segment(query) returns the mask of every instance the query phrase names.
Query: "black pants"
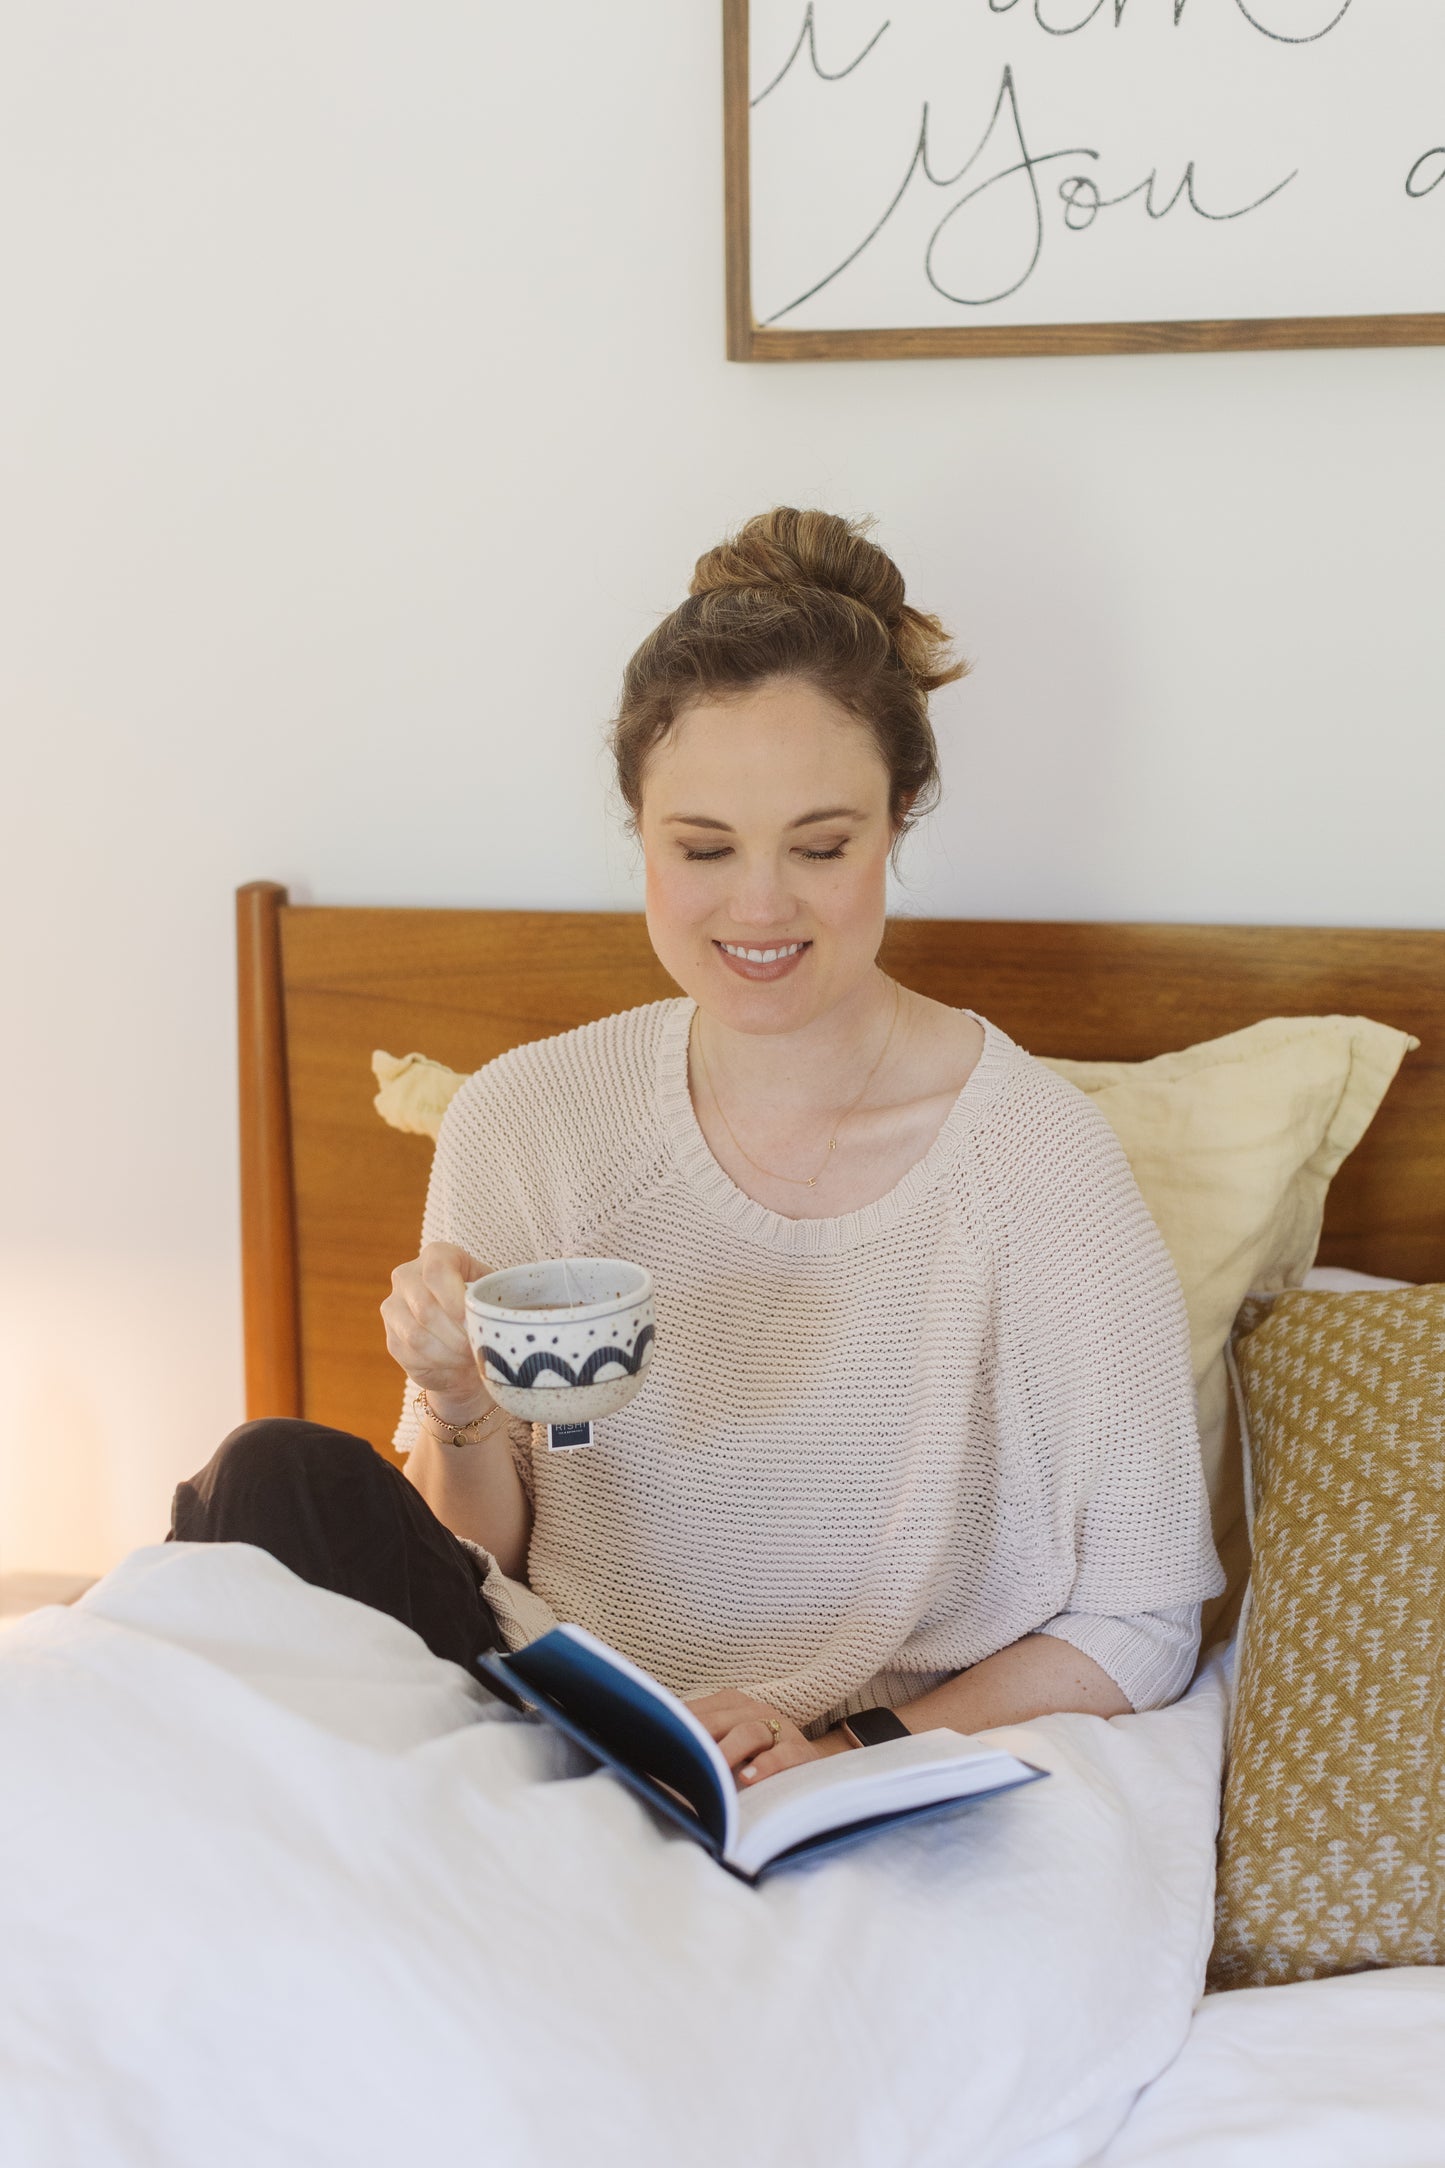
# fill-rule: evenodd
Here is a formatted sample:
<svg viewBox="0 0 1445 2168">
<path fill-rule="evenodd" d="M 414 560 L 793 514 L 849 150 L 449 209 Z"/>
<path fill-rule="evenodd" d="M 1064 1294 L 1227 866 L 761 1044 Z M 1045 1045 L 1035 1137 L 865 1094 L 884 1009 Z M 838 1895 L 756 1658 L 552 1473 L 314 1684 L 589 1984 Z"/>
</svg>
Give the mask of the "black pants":
<svg viewBox="0 0 1445 2168">
<path fill-rule="evenodd" d="M 263 1548 L 306 1581 L 385 1611 L 417 1632 L 435 1653 L 472 1669 L 478 1653 L 505 1647 L 493 1614 L 481 1593 L 483 1571 L 477 1560 L 438 1520 L 414 1486 L 361 1438 L 305 1420 L 265 1419 L 247 1423 L 228 1435 L 204 1469 L 176 1489 L 168 1541 L 246 1542 Z"/>
</svg>

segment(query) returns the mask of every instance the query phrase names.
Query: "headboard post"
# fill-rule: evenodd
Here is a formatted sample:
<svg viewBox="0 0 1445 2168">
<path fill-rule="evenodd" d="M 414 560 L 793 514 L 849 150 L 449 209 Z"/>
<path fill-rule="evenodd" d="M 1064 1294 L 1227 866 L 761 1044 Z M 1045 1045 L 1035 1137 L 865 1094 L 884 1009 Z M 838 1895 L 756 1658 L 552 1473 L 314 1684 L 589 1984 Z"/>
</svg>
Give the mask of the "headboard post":
<svg viewBox="0 0 1445 2168">
<path fill-rule="evenodd" d="M 284 886 L 261 880 L 237 890 L 240 1163 L 246 1405 L 248 1417 L 301 1415 L 302 1397 L 295 1212 L 279 915 L 289 900 Z"/>
</svg>

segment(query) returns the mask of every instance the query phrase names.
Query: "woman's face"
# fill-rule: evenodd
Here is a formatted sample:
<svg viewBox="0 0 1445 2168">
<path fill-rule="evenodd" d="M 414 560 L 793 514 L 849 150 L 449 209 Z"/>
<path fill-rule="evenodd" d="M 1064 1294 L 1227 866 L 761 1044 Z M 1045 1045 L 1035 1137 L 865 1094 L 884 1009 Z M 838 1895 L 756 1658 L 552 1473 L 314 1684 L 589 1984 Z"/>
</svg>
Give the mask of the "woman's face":
<svg viewBox="0 0 1445 2168">
<path fill-rule="evenodd" d="M 885 932 L 887 856 L 894 839 L 888 816 L 889 775 L 869 730 L 807 681 L 779 678 L 724 701 L 705 700 L 685 710 L 646 764 L 639 829 L 646 860 L 646 917 L 652 944 L 666 971 L 700 1007 L 734 1030 L 766 1034 L 797 1031 L 863 988 Z M 790 951 L 770 962 L 749 961 L 729 950 Z"/>
</svg>

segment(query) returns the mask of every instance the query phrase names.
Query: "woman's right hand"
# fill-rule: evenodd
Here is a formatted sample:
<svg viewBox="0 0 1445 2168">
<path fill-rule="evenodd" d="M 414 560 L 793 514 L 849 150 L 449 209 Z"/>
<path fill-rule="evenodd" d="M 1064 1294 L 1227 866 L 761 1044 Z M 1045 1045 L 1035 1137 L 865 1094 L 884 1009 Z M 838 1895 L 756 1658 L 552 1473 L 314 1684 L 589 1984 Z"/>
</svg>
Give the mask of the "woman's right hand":
<svg viewBox="0 0 1445 2168">
<path fill-rule="evenodd" d="M 458 1245 L 442 1242 L 426 1243 L 418 1258 L 394 1269 L 391 1294 L 380 1305 L 389 1353 L 415 1383 L 426 1391 L 428 1401 L 444 1422 L 465 1422 L 492 1404 L 467 1335 L 465 1323 L 465 1286 L 497 1268 L 472 1257 Z"/>
</svg>

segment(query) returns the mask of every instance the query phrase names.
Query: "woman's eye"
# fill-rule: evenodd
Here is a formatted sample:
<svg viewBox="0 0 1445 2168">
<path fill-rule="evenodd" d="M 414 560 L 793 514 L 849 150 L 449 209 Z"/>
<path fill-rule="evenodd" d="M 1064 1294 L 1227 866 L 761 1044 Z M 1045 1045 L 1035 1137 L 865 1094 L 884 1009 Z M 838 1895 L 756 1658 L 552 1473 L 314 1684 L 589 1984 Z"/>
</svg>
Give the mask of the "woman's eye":
<svg viewBox="0 0 1445 2168">
<path fill-rule="evenodd" d="M 695 851 L 684 846 L 684 857 L 689 862 L 707 862 L 716 860 L 727 854 L 728 846 L 709 851 Z M 837 860 L 844 854 L 845 845 L 841 843 L 828 850 L 818 850 L 802 849 L 801 855 L 810 860 Z"/>
</svg>

